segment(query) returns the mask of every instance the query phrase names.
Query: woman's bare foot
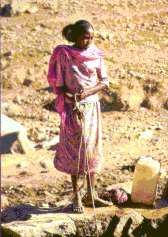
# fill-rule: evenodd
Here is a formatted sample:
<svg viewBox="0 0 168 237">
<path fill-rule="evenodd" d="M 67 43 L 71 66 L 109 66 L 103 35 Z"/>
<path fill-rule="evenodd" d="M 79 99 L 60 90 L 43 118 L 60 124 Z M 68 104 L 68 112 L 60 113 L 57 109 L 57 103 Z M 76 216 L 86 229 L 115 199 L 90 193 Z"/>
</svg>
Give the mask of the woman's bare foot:
<svg viewBox="0 0 168 237">
<path fill-rule="evenodd" d="M 98 197 L 98 194 L 95 192 L 93 192 L 93 196 L 94 202 L 95 207 L 101 207 L 112 206 L 113 204 L 112 202 L 106 201 Z M 83 198 L 82 199 L 83 204 L 88 207 L 93 207 L 93 203 L 92 196 L 90 192 L 87 192 Z"/>
<path fill-rule="evenodd" d="M 76 191 L 75 196 L 73 200 L 73 212 L 76 213 L 83 213 L 84 211 L 84 206 L 83 208 L 81 197 L 79 192 L 77 192 Z"/>
</svg>

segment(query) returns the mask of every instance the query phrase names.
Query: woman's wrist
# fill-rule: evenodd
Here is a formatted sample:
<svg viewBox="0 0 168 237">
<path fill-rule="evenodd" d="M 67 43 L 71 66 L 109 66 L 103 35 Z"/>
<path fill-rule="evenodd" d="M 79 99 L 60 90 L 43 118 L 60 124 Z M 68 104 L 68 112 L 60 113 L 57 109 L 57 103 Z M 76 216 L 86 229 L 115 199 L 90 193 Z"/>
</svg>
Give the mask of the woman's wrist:
<svg viewBox="0 0 168 237">
<path fill-rule="evenodd" d="M 103 83 L 99 83 L 93 87 L 88 89 L 85 91 L 84 92 L 85 94 L 84 95 L 85 97 L 90 96 L 97 93 L 106 88 L 106 85 Z"/>
<path fill-rule="evenodd" d="M 76 99 L 77 98 L 78 101 L 85 99 L 87 97 L 97 93 L 98 92 L 106 88 L 106 84 L 99 82 L 101 83 L 99 83 L 93 87 L 89 88 L 85 90 L 81 90 L 79 94 L 78 92 Z"/>
<path fill-rule="evenodd" d="M 81 100 L 85 99 L 87 96 L 86 92 L 84 90 L 81 94 Z"/>
</svg>

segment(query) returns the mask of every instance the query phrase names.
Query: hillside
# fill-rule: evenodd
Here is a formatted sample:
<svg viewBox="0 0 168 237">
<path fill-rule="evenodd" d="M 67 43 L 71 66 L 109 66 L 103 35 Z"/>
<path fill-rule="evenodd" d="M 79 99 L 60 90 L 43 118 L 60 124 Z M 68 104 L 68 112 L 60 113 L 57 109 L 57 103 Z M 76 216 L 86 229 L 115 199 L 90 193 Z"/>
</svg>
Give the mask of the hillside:
<svg viewBox="0 0 168 237">
<path fill-rule="evenodd" d="M 26 155 L 17 153 L 2 155 L 2 189 L 8 199 L 10 205 L 24 203 L 31 203 L 38 206 L 58 206 L 57 202 L 69 199 L 71 195 L 71 186 L 69 176 L 56 171 L 52 164 L 54 149 L 41 148 L 40 144 L 59 135 L 59 117 L 54 111 L 54 95 L 49 91 L 46 77 L 48 68 L 48 62 L 53 49 L 56 45 L 66 43 L 62 38 L 61 33 L 62 27 L 79 19 L 86 19 L 92 22 L 95 29 L 95 44 L 105 52 L 105 61 L 107 66 L 110 83 L 109 93 L 101 95 L 104 152 L 105 166 L 100 176 L 97 176 L 97 187 L 99 192 L 116 183 L 131 181 L 133 176 L 132 168 L 139 156 L 151 156 L 160 161 L 163 172 L 168 172 L 168 64 L 167 56 L 168 52 L 168 0 L 146 0 L 142 1 L 134 0 L 109 0 L 95 1 L 87 0 L 79 1 L 75 0 L 53 1 L 36 0 L 28 6 L 34 10 L 1 17 L 1 56 L 2 99 L 1 104 L 2 112 L 25 126 L 28 130 L 29 139 L 37 145 L 35 153 Z M 2 0 L 1 8 L 9 2 Z"/>
</svg>

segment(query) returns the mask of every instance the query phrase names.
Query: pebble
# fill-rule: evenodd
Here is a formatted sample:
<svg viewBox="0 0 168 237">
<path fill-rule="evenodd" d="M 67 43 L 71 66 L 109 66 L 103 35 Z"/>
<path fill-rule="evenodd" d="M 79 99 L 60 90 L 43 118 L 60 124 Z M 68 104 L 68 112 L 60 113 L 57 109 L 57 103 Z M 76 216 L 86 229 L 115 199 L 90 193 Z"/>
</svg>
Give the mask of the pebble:
<svg viewBox="0 0 168 237">
<path fill-rule="evenodd" d="M 8 65 L 9 64 L 8 60 L 4 59 L 1 59 L 1 69 L 5 69 Z"/>
<path fill-rule="evenodd" d="M 44 128 L 39 129 L 41 128 L 32 128 L 29 130 L 29 134 L 31 138 L 31 139 L 37 142 L 38 142 L 42 141 L 47 140 L 47 136 Z"/>
<path fill-rule="evenodd" d="M 20 161 L 20 162 L 16 164 L 16 168 L 27 168 L 28 166 L 28 162 L 22 161 Z"/>
<path fill-rule="evenodd" d="M 9 57 L 11 56 L 16 52 L 14 50 L 11 50 L 6 52 L 2 55 L 5 57 Z"/>
<path fill-rule="evenodd" d="M 23 83 L 23 85 L 28 87 L 32 84 L 32 80 L 30 79 L 25 79 Z"/>
<path fill-rule="evenodd" d="M 13 100 L 13 102 L 17 103 L 19 105 L 23 104 L 22 103 L 22 99 L 20 95 L 16 95 Z"/>
<path fill-rule="evenodd" d="M 143 132 L 142 132 L 139 137 L 141 139 L 149 140 L 152 139 L 153 135 L 153 132 L 151 130 L 147 130 Z"/>
<path fill-rule="evenodd" d="M 31 6 L 30 8 L 26 10 L 27 13 L 34 14 L 35 13 L 39 11 L 37 10 L 39 10 L 37 6 Z"/>
<path fill-rule="evenodd" d="M 45 161 L 40 161 L 40 164 L 42 168 L 47 169 L 47 165 Z"/>
<path fill-rule="evenodd" d="M 47 203 L 43 203 L 40 205 L 44 208 L 49 208 L 49 204 Z"/>
</svg>

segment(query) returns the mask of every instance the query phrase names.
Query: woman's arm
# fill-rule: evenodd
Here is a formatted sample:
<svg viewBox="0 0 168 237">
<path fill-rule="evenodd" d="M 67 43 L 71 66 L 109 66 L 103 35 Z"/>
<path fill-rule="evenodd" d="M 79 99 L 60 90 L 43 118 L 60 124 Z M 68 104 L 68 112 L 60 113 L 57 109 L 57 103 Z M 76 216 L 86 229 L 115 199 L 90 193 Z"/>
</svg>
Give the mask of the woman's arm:
<svg viewBox="0 0 168 237">
<path fill-rule="evenodd" d="M 99 82 L 97 85 L 91 88 L 87 89 L 83 91 L 78 95 L 77 96 L 77 97 L 79 101 L 85 99 L 87 97 L 97 93 L 98 92 L 108 88 L 108 87 L 105 83 Z"/>
</svg>

